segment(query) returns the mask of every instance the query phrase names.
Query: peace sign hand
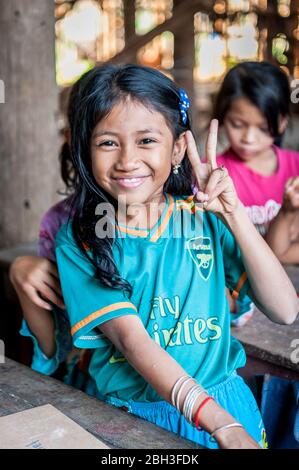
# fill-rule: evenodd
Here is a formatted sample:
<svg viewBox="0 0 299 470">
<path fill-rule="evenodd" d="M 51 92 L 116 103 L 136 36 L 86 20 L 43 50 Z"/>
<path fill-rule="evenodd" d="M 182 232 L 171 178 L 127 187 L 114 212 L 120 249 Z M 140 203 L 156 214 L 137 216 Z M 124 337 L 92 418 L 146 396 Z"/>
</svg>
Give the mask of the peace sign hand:
<svg viewBox="0 0 299 470">
<path fill-rule="evenodd" d="M 214 119 L 211 122 L 206 144 L 206 163 L 200 159 L 195 141 L 191 131 L 186 131 L 187 154 L 193 168 L 197 190 L 195 197 L 203 206 L 206 210 L 219 215 L 231 214 L 237 207 L 239 202 L 234 185 L 225 168 L 217 166 L 216 156 L 218 121 Z"/>
</svg>

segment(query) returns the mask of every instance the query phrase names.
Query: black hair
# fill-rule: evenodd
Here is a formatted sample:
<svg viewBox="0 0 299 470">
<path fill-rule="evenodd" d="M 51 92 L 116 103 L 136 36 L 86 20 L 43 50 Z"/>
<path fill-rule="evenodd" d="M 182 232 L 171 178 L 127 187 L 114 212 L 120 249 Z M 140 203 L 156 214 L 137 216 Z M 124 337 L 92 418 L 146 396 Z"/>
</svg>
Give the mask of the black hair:
<svg viewBox="0 0 299 470">
<path fill-rule="evenodd" d="M 86 73 L 80 80 L 80 90 L 76 97 L 76 104 L 70 115 L 71 151 L 74 165 L 78 174 L 78 180 L 72 225 L 75 240 L 79 247 L 92 262 L 95 268 L 95 276 L 104 286 L 124 290 L 130 295 L 132 291 L 130 284 L 125 280 L 121 278 L 114 260 L 112 248 L 114 242 L 113 238 L 97 238 L 95 228 L 98 219 L 95 215 L 96 205 L 102 202 L 111 203 L 116 210 L 116 201 L 96 183 L 91 169 L 90 143 L 93 130 L 99 121 L 109 114 L 113 107 L 119 102 L 128 98 L 139 102 L 152 109 L 161 113 L 172 132 L 174 140 L 178 139 L 181 134 L 190 128 L 189 115 L 185 124 L 182 121 L 179 107 L 180 97 L 179 90 L 173 81 L 157 70 L 137 65 L 118 65 L 106 64 L 97 67 Z M 174 194 L 192 194 L 191 181 L 192 174 L 190 162 L 185 154 L 178 175 L 171 172 L 164 186 L 164 191 Z M 93 256 L 89 256 L 83 247 L 87 245 Z"/>
<path fill-rule="evenodd" d="M 228 72 L 223 81 L 215 103 L 213 117 L 219 120 L 219 124 L 223 123 L 225 116 L 234 100 L 241 97 L 246 98 L 261 111 L 267 121 L 269 132 L 273 136 L 275 144 L 280 145 L 282 136 L 279 131 L 279 117 L 288 117 L 290 114 L 290 88 L 287 75 L 277 66 L 267 62 L 244 62 L 235 66 Z"/>
<path fill-rule="evenodd" d="M 66 140 L 62 145 L 60 149 L 59 157 L 60 167 L 60 171 L 61 177 L 65 185 L 65 190 L 58 192 L 64 195 L 69 195 L 73 194 L 76 185 L 76 181 L 77 175 L 72 161 L 69 143 Z"/>
</svg>

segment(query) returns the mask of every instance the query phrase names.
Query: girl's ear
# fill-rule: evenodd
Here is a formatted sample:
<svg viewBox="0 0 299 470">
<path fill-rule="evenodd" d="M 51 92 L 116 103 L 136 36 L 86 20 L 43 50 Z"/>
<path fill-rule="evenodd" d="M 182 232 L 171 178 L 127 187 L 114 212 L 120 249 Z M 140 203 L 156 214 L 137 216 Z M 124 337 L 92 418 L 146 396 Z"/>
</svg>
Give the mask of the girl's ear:
<svg viewBox="0 0 299 470">
<path fill-rule="evenodd" d="M 185 154 L 187 146 L 185 137 L 185 133 L 182 133 L 176 141 L 175 140 L 172 156 L 172 163 L 173 165 L 180 164 Z"/>
<path fill-rule="evenodd" d="M 285 116 L 285 117 L 280 116 L 279 121 L 279 133 L 281 134 L 285 131 L 288 124 L 288 117 Z"/>
</svg>

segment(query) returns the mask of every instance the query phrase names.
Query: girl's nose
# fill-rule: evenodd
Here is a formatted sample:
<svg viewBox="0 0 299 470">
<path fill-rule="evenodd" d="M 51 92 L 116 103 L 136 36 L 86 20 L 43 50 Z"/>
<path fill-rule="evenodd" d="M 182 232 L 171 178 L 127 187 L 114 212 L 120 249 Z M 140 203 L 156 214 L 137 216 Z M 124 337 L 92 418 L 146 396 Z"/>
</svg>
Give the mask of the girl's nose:
<svg viewBox="0 0 299 470">
<path fill-rule="evenodd" d="M 121 152 L 117 161 L 115 165 L 115 169 L 119 171 L 128 172 L 136 170 L 138 167 L 138 160 L 136 156 L 135 158 L 135 154 L 134 151 L 128 148 L 124 149 L 123 148 Z"/>
<path fill-rule="evenodd" d="M 242 138 L 243 142 L 250 144 L 254 142 L 256 138 L 255 131 L 253 128 L 254 127 L 247 127 L 243 134 Z"/>
</svg>

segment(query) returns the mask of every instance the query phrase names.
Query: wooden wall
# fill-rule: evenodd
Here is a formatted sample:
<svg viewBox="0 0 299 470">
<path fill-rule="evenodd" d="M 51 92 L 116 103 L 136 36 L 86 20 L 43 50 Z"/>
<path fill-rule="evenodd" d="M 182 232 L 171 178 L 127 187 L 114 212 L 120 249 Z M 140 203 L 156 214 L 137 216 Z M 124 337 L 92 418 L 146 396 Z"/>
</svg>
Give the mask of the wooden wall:
<svg viewBox="0 0 299 470">
<path fill-rule="evenodd" d="M 55 199 L 55 194 L 59 185 L 58 168 L 57 95 L 55 76 L 54 2 L 47 0 L 0 0 L 0 80 L 3 80 L 5 87 L 5 103 L 0 103 L 0 247 L 11 246 L 17 243 L 37 238 L 39 222 L 43 213 L 48 209 Z"/>
</svg>

